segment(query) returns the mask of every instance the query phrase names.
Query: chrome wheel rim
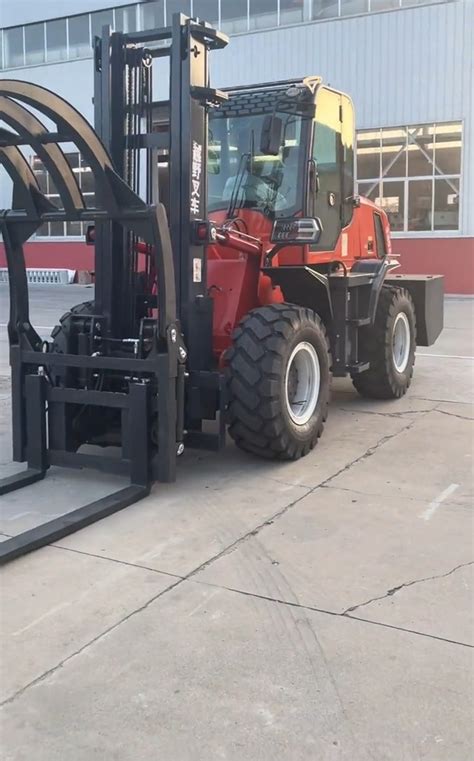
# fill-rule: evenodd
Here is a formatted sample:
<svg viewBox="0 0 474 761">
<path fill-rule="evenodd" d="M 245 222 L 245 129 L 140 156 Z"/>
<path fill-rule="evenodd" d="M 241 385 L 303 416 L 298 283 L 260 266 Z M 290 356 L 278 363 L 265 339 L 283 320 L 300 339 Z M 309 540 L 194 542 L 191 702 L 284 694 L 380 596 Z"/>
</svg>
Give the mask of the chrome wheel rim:
<svg viewBox="0 0 474 761">
<path fill-rule="evenodd" d="M 285 378 L 285 396 L 287 411 L 292 421 L 297 425 L 305 425 L 310 419 L 313 414 L 318 402 L 321 376 L 318 355 L 313 345 L 303 340 L 294 348 L 288 361 Z"/>
<path fill-rule="evenodd" d="M 403 373 L 407 367 L 410 353 L 411 341 L 410 323 L 405 312 L 400 312 L 397 316 L 394 323 L 392 338 L 392 356 L 394 365 L 398 373 Z"/>
</svg>

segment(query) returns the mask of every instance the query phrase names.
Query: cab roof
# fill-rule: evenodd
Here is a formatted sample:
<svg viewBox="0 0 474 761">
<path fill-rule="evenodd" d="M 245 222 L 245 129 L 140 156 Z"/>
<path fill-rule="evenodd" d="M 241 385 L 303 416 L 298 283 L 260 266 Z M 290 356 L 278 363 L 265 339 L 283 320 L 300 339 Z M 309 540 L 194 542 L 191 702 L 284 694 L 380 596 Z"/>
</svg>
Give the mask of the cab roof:
<svg viewBox="0 0 474 761">
<path fill-rule="evenodd" d="M 241 86 L 224 90 L 230 98 L 225 102 L 213 113 L 213 118 L 224 118 L 280 112 L 304 116 L 312 118 L 314 114 L 314 94 L 316 89 L 322 82 L 321 77 L 314 76 L 303 78 Z"/>
</svg>

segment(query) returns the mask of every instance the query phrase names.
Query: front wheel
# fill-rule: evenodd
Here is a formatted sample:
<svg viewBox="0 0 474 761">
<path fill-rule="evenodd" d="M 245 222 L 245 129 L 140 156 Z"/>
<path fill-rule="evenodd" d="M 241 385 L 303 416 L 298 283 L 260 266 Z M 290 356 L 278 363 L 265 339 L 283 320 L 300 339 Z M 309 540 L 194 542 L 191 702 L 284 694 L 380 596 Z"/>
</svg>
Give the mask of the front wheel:
<svg viewBox="0 0 474 761">
<path fill-rule="evenodd" d="M 318 315 L 311 310 L 284 303 L 257 308 L 243 318 L 233 335 L 233 344 L 229 352 L 228 382 L 229 398 L 228 414 L 230 434 L 239 447 L 261 457 L 272 459 L 295 460 L 305 455 L 314 447 L 322 433 L 328 410 L 331 374 L 328 342 L 324 326 Z"/>
<path fill-rule="evenodd" d="M 416 344 L 416 322 L 414 305 L 408 290 L 383 285 L 379 298 L 374 324 L 361 330 L 359 342 L 359 355 L 362 360 L 371 362 L 369 369 L 352 377 L 353 383 L 358 392 L 365 397 L 383 399 L 399 398 L 405 394 L 410 385 L 414 368 Z"/>
</svg>

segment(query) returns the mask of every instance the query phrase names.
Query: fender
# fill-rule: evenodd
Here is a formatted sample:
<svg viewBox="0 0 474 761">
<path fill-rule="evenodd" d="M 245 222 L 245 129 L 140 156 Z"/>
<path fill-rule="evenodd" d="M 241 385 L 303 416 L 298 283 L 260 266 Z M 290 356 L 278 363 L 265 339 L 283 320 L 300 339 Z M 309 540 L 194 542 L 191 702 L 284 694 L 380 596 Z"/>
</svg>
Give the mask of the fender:
<svg viewBox="0 0 474 761">
<path fill-rule="evenodd" d="M 374 323 L 380 292 L 388 272 L 398 267 L 399 263 L 385 257 L 381 259 L 361 259 L 355 262 L 351 269 L 351 273 L 373 275 L 373 279 L 371 283 L 367 317 L 370 319 L 370 325 Z"/>
<path fill-rule="evenodd" d="M 315 310 L 327 325 L 333 317 L 333 309 L 328 277 L 310 266 L 297 265 L 295 266 L 288 266 L 266 267 L 262 268 L 262 272 L 270 277 L 274 286 L 279 286 L 283 294 L 285 301 Z"/>
</svg>

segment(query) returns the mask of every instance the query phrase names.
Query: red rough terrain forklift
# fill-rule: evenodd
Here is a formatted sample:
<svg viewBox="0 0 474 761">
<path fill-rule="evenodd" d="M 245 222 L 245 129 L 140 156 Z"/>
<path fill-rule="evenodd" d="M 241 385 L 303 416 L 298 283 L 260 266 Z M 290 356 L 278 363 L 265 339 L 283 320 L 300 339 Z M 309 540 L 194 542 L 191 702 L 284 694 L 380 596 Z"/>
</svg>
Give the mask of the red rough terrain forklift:
<svg viewBox="0 0 474 761">
<path fill-rule="evenodd" d="M 224 444 L 226 428 L 239 447 L 261 457 L 291 461 L 307 454 L 316 445 L 328 413 L 331 377 L 350 375 L 358 392 L 367 397 L 394 399 L 406 393 L 412 379 L 416 344 L 430 346 L 443 328 L 443 278 L 394 274 L 388 218 L 383 210 L 354 192 L 354 111 L 350 98 L 312 77 L 218 90 L 209 87 L 208 52 L 226 46 L 227 37 L 203 22 L 176 13 L 169 28 L 124 34 L 105 29 L 95 41 L 95 130 L 69 103 L 41 86 L 14 80 L 0 80 L 0 158 L 14 182 L 12 208 L 3 211 L 0 220 L 9 271 L 10 295 L 9 341 L 12 378 L 13 460 L 27 463 L 27 470 L 0 481 L 0 495 L 43 479 L 50 465 L 96 469 L 130 476 L 130 486 L 0 544 L 1 563 L 59 538 L 147 496 L 153 480 L 174 481 L 177 458 L 187 446 L 217 449 Z M 43 340 L 30 323 L 23 243 L 46 221 L 89 221 L 88 240 L 95 246 L 95 296 L 62 316 L 49 341 Z M 74 144 L 95 178 L 95 199 L 87 206 L 62 146 Z M 42 192 L 24 147 L 40 159 L 61 199 L 56 205 Z M 155 101 L 153 75 L 159 84 L 169 81 L 169 98 Z M 203 421 L 218 421 L 216 433 L 203 428 Z M 120 447 L 120 457 L 110 455 L 110 447 Z"/>
</svg>

